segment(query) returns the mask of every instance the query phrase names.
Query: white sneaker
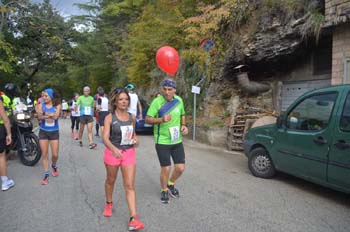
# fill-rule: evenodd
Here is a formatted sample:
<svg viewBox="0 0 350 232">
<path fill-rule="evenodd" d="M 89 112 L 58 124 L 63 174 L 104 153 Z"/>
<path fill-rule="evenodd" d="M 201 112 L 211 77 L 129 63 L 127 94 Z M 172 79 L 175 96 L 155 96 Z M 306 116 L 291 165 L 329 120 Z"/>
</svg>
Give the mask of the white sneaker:
<svg viewBox="0 0 350 232">
<path fill-rule="evenodd" d="M 2 191 L 5 191 L 9 189 L 15 185 L 14 181 L 12 179 L 8 179 L 8 180 L 2 183 Z"/>
</svg>

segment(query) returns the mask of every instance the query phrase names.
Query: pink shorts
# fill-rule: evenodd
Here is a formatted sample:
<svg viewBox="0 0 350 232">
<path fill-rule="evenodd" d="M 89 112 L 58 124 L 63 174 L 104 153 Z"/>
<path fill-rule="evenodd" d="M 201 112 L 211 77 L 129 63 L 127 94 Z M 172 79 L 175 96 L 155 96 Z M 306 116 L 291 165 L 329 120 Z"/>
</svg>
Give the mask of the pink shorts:
<svg viewBox="0 0 350 232">
<path fill-rule="evenodd" d="M 136 163 L 136 159 L 135 148 L 133 147 L 134 148 L 124 149 L 126 150 L 121 150 L 122 154 L 122 157 L 120 158 L 116 158 L 112 153 L 112 151 L 107 148 L 105 148 L 104 153 L 104 163 L 108 165 L 114 166 L 118 166 L 135 165 Z"/>
</svg>

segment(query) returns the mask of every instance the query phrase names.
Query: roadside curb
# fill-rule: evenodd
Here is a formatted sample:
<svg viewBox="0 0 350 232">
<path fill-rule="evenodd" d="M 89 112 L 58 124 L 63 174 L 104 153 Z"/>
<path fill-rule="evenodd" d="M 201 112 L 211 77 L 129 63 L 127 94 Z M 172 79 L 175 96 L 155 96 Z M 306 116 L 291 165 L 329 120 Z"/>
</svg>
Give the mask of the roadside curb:
<svg viewBox="0 0 350 232">
<path fill-rule="evenodd" d="M 243 152 L 237 151 L 230 151 L 226 149 L 223 147 L 210 146 L 210 145 L 194 141 L 190 140 L 192 139 L 184 138 L 183 141 L 186 146 L 199 148 L 211 150 L 218 151 L 230 154 L 235 155 L 245 156 Z"/>
</svg>

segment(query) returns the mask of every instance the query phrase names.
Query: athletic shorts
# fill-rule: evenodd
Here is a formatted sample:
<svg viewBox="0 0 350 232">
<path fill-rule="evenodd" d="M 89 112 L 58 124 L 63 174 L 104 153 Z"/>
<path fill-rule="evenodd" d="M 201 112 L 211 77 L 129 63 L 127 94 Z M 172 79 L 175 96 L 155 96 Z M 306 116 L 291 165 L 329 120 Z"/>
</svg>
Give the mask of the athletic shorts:
<svg viewBox="0 0 350 232">
<path fill-rule="evenodd" d="M 42 140 L 59 140 L 59 131 L 48 131 L 40 130 L 39 133 L 39 139 Z"/>
<path fill-rule="evenodd" d="M 104 153 L 104 163 L 111 166 L 121 166 L 132 165 L 136 165 L 136 154 L 134 146 L 133 148 L 125 149 L 126 150 L 121 150 L 122 154 L 122 157 L 120 158 L 115 158 L 117 157 L 113 156 L 112 151 L 107 148 L 105 148 Z"/>
<path fill-rule="evenodd" d="M 89 115 L 83 115 L 78 119 L 80 119 L 80 123 L 85 124 L 87 124 L 93 122 L 93 117 Z"/>
<path fill-rule="evenodd" d="M 104 122 L 105 118 L 109 113 L 108 111 L 101 111 L 97 114 L 99 114 L 98 121 L 100 126 L 104 126 Z"/>
<path fill-rule="evenodd" d="M 5 151 L 6 147 L 6 129 L 4 125 L 5 124 L 0 124 L 0 153 L 3 153 Z"/>
<path fill-rule="evenodd" d="M 178 143 L 180 144 L 167 145 L 161 144 L 156 144 L 155 146 L 160 164 L 162 167 L 165 166 L 171 166 L 171 161 L 170 156 L 173 160 L 174 164 L 184 164 L 185 162 L 185 155 L 184 148 L 182 143 Z"/>
</svg>

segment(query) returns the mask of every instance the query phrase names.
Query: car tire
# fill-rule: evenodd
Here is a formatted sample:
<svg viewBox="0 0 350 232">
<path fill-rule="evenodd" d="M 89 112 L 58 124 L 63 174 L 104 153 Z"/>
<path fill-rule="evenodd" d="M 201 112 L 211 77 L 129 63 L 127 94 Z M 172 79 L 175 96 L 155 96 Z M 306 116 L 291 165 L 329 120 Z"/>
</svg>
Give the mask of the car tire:
<svg viewBox="0 0 350 232">
<path fill-rule="evenodd" d="M 248 164 L 250 170 L 253 175 L 257 177 L 265 178 L 269 178 L 273 177 L 276 173 L 276 171 L 272 161 L 268 153 L 264 148 L 260 147 L 259 147 L 250 151 L 249 155 Z"/>
</svg>

